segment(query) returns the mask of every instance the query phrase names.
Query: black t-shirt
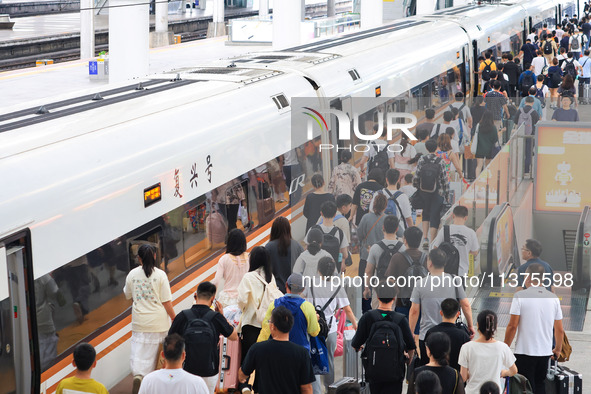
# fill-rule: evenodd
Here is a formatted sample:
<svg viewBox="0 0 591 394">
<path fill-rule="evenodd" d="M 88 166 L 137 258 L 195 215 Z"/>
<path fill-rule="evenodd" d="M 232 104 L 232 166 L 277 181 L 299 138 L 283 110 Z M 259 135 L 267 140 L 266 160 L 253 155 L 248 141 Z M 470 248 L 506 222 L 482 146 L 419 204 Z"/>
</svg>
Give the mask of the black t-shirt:
<svg viewBox="0 0 591 394">
<path fill-rule="evenodd" d="M 415 387 L 414 382 L 419 374 L 424 371 L 430 371 L 434 373 L 438 376 L 442 389 L 441 393 L 452 394 L 463 394 L 465 393 L 463 381 L 459 373 L 449 366 L 439 367 L 434 367 L 426 365 L 415 369 L 413 376 L 409 382 L 409 386 L 407 394 L 415 394 Z"/>
<path fill-rule="evenodd" d="M 368 339 L 373 323 L 380 320 L 377 313 L 372 311 L 362 315 L 358 323 L 358 329 L 356 332 L 352 341 L 352 348 L 358 349 L 365 344 Z M 381 315 L 387 314 L 390 315 L 390 320 L 394 319 L 397 314 L 403 317 L 399 324 L 405 344 L 405 349 L 407 351 L 416 349 L 416 346 L 413 335 L 410 330 L 409 323 L 406 317 L 398 312 L 379 310 Z"/>
<path fill-rule="evenodd" d="M 325 193 L 321 194 L 311 193 L 306 198 L 303 210 L 303 215 L 307 218 L 306 233 L 312 226 L 316 224 L 321 215 L 320 210 L 321 206 L 324 202 L 329 201 L 335 202 L 335 198 L 333 194 L 329 193 Z"/>
<path fill-rule="evenodd" d="M 241 368 L 244 374 L 249 375 L 256 371 L 259 394 L 299 394 L 301 386 L 314 382 L 315 378 L 310 359 L 309 351 L 303 347 L 288 341 L 278 341 L 271 339 L 266 341 L 254 344 L 249 350 L 242 364 Z"/>
<path fill-rule="evenodd" d="M 430 334 L 437 332 L 443 332 L 449 336 L 451 345 L 449 357 L 449 365 L 459 371 L 460 367 L 458 361 L 460 350 L 463 344 L 470 341 L 470 337 L 464 330 L 457 327 L 452 323 L 443 322 L 428 330 L 425 336 L 425 341 Z"/>
<path fill-rule="evenodd" d="M 363 215 L 369 212 L 369 207 L 374 196 L 376 192 L 381 190 L 385 187 L 374 180 L 363 182 L 358 185 L 355 191 L 352 202 L 358 207 L 356 213 L 355 224 L 358 226 L 363 216 Z"/>
<path fill-rule="evenodd" d="M 223 315 L 215 311 L 215 314 L 211 321 L 216 332 L 214 337 L 217 338 L 221 335 L 228 337 L 233 333 L 234 329 L 227 321 Z M 168 333 L 169 335 L 175 333 L 184 336 L 184 335 L 188 321 L 184 313 L 180 312 L 175 318 Z M 193 305 L 191 309 L 195 314 L 197 318 L 201 318 L 211 309 L 204 305 Z M 191 360 L 189 356 L 189 352 L 187 352 L 184 369 L 194 370 L 191 365 Z M 216 368 L 219 366 L 219 352 L 216 352 L 215 361 Z M 216 346 L 219 344 L 216 341 Z"/>
</svg>

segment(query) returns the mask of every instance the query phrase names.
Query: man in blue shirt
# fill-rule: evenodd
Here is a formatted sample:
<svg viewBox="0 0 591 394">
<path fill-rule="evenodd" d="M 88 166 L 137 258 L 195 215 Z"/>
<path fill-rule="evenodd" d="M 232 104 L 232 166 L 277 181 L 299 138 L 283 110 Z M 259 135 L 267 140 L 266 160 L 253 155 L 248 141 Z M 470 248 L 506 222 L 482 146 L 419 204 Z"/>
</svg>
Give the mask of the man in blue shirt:
<svg viewBox="0 0 591 394">
<path fill-rule="evenodd" d="M 530 87 L 535 85 L 536 81 L 536 76 L 534 72 L 535 66 L 532 64 L 524 64 L 524 67 L 526 67 L 525 71 L 520 74 L 518 81 L 518 88 L 521 92 L 523 97 L 527 95 Z M 524 79 L 528 82 L 524 85 Z"/>
<path fill-rule="evenodd" d="M 542 119 L 542 108 L 541 101 L 536 96 L 537 90 L 536 86 L 531 86 L 528 92 L 530 94 L 526 97 L 522 98 L 518 109 L 519 109 L 523 108 L 526 104 L 526 98 L 530 96 L 534 98 L 534 102 L 532 106 L 533 109 L 538 113 L 539 117 L 539 119 Z"/>
<path fill-rule="evenodd" d="M 517 279 L 519 288 L 524 288 L 525 277 L 525 273 L 529 265 L 536 263 L 541 265 L 544 267 L 545 273 L 549 274 L 551 285 L 545 288 L 549 291 L 552 291 L 553 279 L 553 268 L 547 263 L 539 258 L 542 252 L 542 246 L 540 242 L 534 239 L 527 239 L 525 245 L 521 248 L 522 254 L 522 259 L 527 261 L 518 267 L 517 273 L 518 277 Z"/>
</svg>

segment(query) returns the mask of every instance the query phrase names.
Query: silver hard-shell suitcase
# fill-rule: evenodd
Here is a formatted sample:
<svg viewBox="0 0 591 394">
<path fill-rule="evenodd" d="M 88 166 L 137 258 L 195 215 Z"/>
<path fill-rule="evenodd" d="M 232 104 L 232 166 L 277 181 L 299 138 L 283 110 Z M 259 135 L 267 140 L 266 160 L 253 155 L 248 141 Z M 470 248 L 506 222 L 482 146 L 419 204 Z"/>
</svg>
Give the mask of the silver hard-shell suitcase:
<svg viewBox="0 0 591 394">
<path fill-rule="evenodd" d="M 356 332 L 352 330 L 345 330 L 343 340 L 343 373 L 346 376 L 329 386 L 328 394 L 337 394 L 339 389 L 343 389 L 346 387 L 358 387 L 361 394 L 369 394 L 369 385 L 364 381 L 363 374 L 363 369 L 360 362 L 359 363 L 360 356 L 351 345 L 352 340 Z M 358 378 L 361 374 L 362 378 Z"/>
</svg>

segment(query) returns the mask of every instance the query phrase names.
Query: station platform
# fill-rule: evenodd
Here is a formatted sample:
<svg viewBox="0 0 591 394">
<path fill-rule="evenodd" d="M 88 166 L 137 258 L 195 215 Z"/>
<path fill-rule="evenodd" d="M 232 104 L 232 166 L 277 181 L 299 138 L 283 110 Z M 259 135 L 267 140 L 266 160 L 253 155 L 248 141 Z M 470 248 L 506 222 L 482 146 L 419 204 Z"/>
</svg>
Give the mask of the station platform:
<svg viewBox="0 0 591 394">
<path fill-rule="evenodd" d="M 0 106 L 5 109 L 13 105 L 23 104 L 34 100 L 47 98 L 48 101 L 55 101 L 56 96 L 68 93 L 100 87 L 108 84 L 108 80 L 89 80 L 88 62 L 90 58 L 76 61 L 68 62 L 35 68 L 24 69 L 0 73 L 0 91 L 6 92 L 0 96 Z M 176 68 L 200 65 L 212 60 L 239 55 L 243 53 L 270 50 L 268 46 L 226 46 L 227 36 L 178 44 L 150 50 L 150 74 L 158 73 Z"/>
</svg>

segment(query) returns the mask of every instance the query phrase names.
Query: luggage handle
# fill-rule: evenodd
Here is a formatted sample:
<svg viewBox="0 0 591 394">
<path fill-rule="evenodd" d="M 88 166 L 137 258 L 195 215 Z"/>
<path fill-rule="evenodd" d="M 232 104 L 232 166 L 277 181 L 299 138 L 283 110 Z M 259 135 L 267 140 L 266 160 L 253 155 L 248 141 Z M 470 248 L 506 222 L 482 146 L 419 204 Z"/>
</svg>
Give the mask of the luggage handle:
<svg viewBox="0 0 591 394">
<path fill-rule="evenodd" d="M 556 360 L 553 364 L 552 359 L 553 358 L 549 358 L 548 363 L 548 368 L 547 372 L 546 377 L 549 381 L 553 381 L 558 373 L 558 363 Z"/>
<path fill-rule="evenodd" d="M 222 370 L 224 371 L 228 371 L 230 368 L 231 357 L 227 355 L 222 355 L 223 360 L 222 361 Z"/>
</svg>

